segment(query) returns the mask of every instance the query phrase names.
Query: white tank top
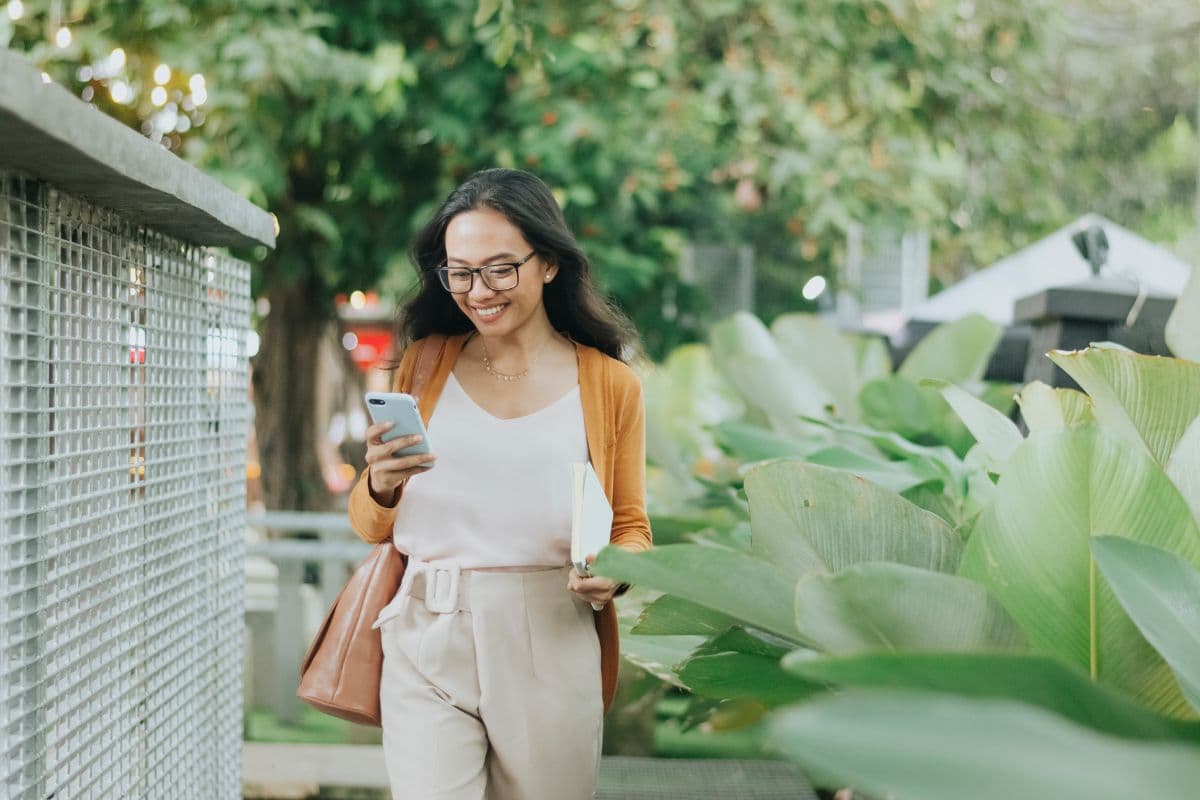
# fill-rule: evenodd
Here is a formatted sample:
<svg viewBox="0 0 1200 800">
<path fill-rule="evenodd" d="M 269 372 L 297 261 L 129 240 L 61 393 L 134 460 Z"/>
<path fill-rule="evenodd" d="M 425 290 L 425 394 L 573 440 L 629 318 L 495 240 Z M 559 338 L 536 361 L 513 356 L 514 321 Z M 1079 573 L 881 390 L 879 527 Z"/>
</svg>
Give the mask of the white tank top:
<svg viewBox="0 0 1200 800">
<path fill-rule="evenodd" d="M 473 402 L 451 372 L 428 425 L 429 440 L 437 457 L 434 468 L 409 480 L 403 492 L 394 526 L 394 542 L 398 550 L 415 558 L 438 565 L 456 564 L 462 568 L 527 567 L 556 567 L 569 564 L 572 496 L 570 463 L 589 460 L 579 385 L 546 407 L 526 416 L 505 420 L 492 415 Z"/>
</svg>

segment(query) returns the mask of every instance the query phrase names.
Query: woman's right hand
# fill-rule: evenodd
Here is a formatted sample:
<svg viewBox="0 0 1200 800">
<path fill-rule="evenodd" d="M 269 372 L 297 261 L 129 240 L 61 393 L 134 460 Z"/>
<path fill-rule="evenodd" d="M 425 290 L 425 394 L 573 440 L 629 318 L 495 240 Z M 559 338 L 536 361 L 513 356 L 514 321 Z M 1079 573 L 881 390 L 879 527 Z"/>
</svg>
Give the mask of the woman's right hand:
<svg viewBox="0 0 1200 800">
<path fill-rule="evenodd" d="M 366 433 L 367 444 L 366 459 L 368 466 L 368 487 L 375 500 L 385 506 L 394 505 L 396 491 L 408 478 L 431 469 L 437 457 L 431 453 L 399 457 L 393 456 L 395 452 L 419 443 L 423 439 L 419 434 L 401 437 L 383 443 L 380 438 L 395 426 L 393 422 L 381 422 L 368 427 Z"/>
</svg>

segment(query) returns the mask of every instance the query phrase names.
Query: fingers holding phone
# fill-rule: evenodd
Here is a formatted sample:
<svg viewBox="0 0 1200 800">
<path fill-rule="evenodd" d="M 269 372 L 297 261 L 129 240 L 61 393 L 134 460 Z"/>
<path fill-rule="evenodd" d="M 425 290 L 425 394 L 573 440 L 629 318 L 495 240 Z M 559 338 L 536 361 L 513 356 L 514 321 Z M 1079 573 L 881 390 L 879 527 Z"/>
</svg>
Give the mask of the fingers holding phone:
<svg viewBox="0 0 1200 800">
<path fill-rule="evenodd" d="M 369 392 L 366 396 L 367 408 L 374 423 L 366 429 L 367 447 L 366 460 L 368 465 L 369 487 L 376 500 L 387 506 L 395 503 L 395 490 L 408 479 L 431 468 L 436 459 L 429 444 L 428 436 L 413 398 L 406 394 Z"/>
</svg>

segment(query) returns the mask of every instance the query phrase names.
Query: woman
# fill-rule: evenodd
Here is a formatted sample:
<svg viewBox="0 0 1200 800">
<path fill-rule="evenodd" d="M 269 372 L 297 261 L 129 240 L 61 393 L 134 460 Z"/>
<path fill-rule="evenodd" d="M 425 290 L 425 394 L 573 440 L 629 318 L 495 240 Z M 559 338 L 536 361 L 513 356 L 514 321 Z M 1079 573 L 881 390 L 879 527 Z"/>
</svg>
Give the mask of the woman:
<svg viewBox="0 0 1200 800">
<path fill-rule="evenodd" d="M 572 499 L 569 464 L 590 460 L 614 509 L 611 544 L 632 550 L 647 550 L 652 542 L 644 503 L 644 414 L 638 377 L 620 358 L 635 348 L 630 325 L 593 289 L 586 260 L 545 183 L 523 171 L 495 169 L 477 173 L 450 195 L 417 239 L 413 253 L 421 278 L 419 293 L 401 312 L 401 339 L 407 343 L 396 386 L 408 385 L 422 350 L 440 341 L 434 369 L 419 399 L 433 452 L 396 459 L 391 453 L 418 440 L 416 436 L 380 443 L 389 424 L 368 427 L 367 469 L 350 496 L 350 518 L 357 533 L 370 543 L 392 538 L 409 559 L 398 595 L 378 616 L 384 651 L 381 697 L 384 754 L 396 798 L 568 800 L 593 797 L 604 713 L 613 697 L 618 661 L 617 627 L 612 599 L 620 587 L 606 578 L 580 576 L 569 564 Z"/>
</svg>

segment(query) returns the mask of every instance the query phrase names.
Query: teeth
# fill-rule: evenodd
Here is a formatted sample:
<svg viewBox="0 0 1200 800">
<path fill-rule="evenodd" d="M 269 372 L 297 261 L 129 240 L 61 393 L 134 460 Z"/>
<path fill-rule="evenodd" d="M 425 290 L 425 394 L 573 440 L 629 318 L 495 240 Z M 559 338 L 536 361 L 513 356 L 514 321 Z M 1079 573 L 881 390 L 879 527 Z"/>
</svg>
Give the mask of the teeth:
<svg viewBox="0 0 1200 800">
<path fill-rule="evenodd" d="M 482 316 L 492 316 L 498 313 L 502 310 L 503 306 L 498 306 L 485 309 L 476 309 L 477 313 Z"/>
</svg>

